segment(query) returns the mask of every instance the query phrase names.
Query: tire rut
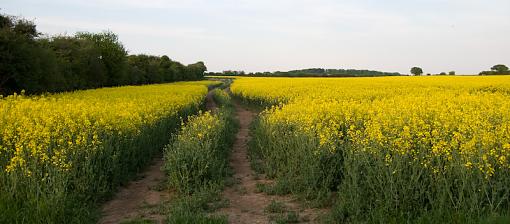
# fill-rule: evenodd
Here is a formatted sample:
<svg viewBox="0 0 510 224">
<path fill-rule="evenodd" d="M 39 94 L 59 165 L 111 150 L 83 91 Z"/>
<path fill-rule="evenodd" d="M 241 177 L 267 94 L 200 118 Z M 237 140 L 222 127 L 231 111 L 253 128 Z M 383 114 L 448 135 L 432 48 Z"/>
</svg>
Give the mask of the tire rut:
<svg viewBox="0 0 510 224">
<path fill-rule="evenodd" d="M 228 222 L 233 224 L 244 223 L 271 223 L 274 215 L 265 211 L 272 201 L 276 201 L 284 203 L 286 210 L 297 212 L 300 216 L 299 221 L 303 223 L 314 223 L 318 213 L 316 209 L 305 209 L 290 196 L 283 196 L 269 195 L 257 191 L 257 184 L 268 184 L 272 181 L 265 179 L 263 175 L 258 175 L 252 170 L 248 156 L 248 143 L 251 138 L 250 133 L 250 126 L 256 115 L 256 113 L 235 102 L 236 114 L 240 126 L 233 147 L 230 160 L 230 165 L 234 172 L 233 178 L 236 180 L 234 185 L 226 188 L 223 192 L 223 197 L 230 202 L 228 207 L 220 209 L 216 214 L 223 214 L 228 216 Z"/>
</svg>

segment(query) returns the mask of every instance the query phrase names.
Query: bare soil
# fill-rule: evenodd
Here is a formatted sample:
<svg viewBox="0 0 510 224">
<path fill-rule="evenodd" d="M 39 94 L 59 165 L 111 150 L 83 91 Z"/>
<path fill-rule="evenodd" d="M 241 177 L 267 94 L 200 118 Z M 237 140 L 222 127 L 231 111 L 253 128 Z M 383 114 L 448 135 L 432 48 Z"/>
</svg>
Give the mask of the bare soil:
<svg viewBox="0 0 510 224">
<path fill-rule="evenodd" d="M 282 202 L 285 206 L 285 211 L 296 211 L 299 215 L 299 221 L 302 223 L 316 223 L 316 219 L 319 213 L 317 209 L 308 209 L 304 208 L 290 196 L 283 196 L 269 195 L 257 191 L 256 184 L 267 184 L 272 182 L 266 179 L 263 175 L 256 175 L 250 166 L 250 162 L 248 156 L 248 146 L 247 144 L 250 139 L 250 125 L 256 115 L 253 111 L 249 110 L 235 102 L 236 112 L 236 116 L 239 121 L 240 127 L 239 131 L 236 136 L 230 160 L 230 165 L 234 172 L 234 177 L 237 181 L 234 185 L 225 189 L 223 193 L 223 197 L 229 200 L 229 207 L 221 209 L 216 213 L 221 214 L 227 214 L 229 223 L 271 223 L 273 214 L 265 211 L 272 201 Z"/>
<path fill-rule="evenodd" d="M 154 160 L 152 165 L 140 175 L 140 179 L 131 182 L 126 186 L 119 190 L 119 191 L 112 200 L 103 205 L 102 210 L 103 215 L 99 222 L 102 224 L 111 224 L 138 218 L 153 220 L 157 223 L 163 223 L 165 216 L 157 212 L 157 208 L 160 204 L 171 199 L 171 193 L 167 190 L 161 190 L 161 184 L 164 184 L 165 175 L 161 168 L 163 164 L 163 159 L 159 157 Z"/>
<path fill-rule="evenodd" d="M 206 106 L 207 110 L 214 112 L 216 112 L 218 109 L 216 104 L 213 98 L 213 91 L 209 91 L 207 95 L 206 96 Z"/>
</svg>

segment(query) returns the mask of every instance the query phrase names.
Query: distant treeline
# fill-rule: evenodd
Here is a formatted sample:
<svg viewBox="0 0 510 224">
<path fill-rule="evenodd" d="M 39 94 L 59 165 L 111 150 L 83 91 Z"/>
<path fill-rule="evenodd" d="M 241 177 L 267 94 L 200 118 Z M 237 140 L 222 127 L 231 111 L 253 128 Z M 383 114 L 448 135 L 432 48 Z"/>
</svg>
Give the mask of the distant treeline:
<svg viewBox="0 0 510 224">
<path fill-rule="evenodd" d="M 10 94 L 24 90 L 28 93 L 56 92 L 112 86 L 149 84 L 188 80 L 197 80 L 203 78 L 206 68 L 203 62 L 192 64 L 186 66 L 178 62 L 170 60 L 168 56 L 129 55 L 123 45 L 119 41 L 117 35 L 111 32 L 93 33 L 84 32 L 71 36 L 64 36 L 44 37 L 38 32 L 34 23 L 27 20 L 0 14 L 0 94 Z"/>
<path fill-rule="evenodd" d="M 510 71 L 508 67 L 507 66 L 502 64 L 492 66 L 490 71 L 483 71 L 478 74 L 480 75 L 510 75 Z"/>
<path fill-rule="evenodd" d="M 232 71 L 214 72 L 210 72 L 206 75 L 213 76 L 241 76 L 264 77 L 363 77 L 386 76 L 399 76 L 403 74 L 395 72 L 384 72 L 368 70 L 344 69 L 334 69 L 312 68 L 307 69 L 295 70 L 284 72 L 279 71 L 273 72 L 266 72 L 246 73 L 243 71 Z"/>
</svg>

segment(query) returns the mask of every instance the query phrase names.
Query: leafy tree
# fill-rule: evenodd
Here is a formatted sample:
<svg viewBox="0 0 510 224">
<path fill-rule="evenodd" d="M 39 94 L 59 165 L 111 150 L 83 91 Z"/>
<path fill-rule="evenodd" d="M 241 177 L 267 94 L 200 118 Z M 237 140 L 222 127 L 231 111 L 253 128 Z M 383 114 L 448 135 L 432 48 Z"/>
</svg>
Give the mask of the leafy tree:
<svg viewBox="0 0 510 224">
<path fill-rule="evenodd" d="M 204 73 L 207 69 L 204 63 L 202 62 L 196 62 L 198 63 L 188 65 L 186 69 L 187 71 L 187 75 L 186 80 L 196 80 L 201 79 L 204 77 Z"/>
<path fill-rule="evenodd" d="M 451 71 L 447 74 L 451 76 L 456 75 L 456 72 L 455 71 Z"/>
<path fill-rule="evenodd" d="M 509 68 L 507 66 L 502 64 L 497 64 L 499 65 L 495 65 L 492 67 L 491 68 L 492 71 L 498 74 L 508 74 L 509 72 Z"/>
<path fill-rule="evenodd" d="M 171 82 L 176 80 L 175 74 L 173 69 L 172 68 L 172 63 L 174 63 L 168 56 L 164 55 L 160 58 L 160 71 L 162 75 L 164 83 L 165 82 Z"/>
<path fill-rule="evenodd" d="M 510 73 L 509 69 L 506 65 L 500 64 L 496 65 L 495 64 L 492 68 L 491 66 L 491 71 L 483 71 L 478 74 L 480 75 L 510 75 Z"/>
<path fill-rule="evenodd" d="M 124 47 L 119 41 L 117 35 L 109 31 L 99 33 L 89 33 L 85 32 L 79 33 L 75 36 L 78 38 L 92 41 L 99 49 L 101 53 L 100 58 L 103 62 L 106 68 L 107 74 L 107 79 L 106 86 L 113 86 L 125 84 L 127 83 L 127 52 Z"/>
<path fill-rule="evenodd" d="M 67 90 L 93 88 L 104 86 L 106 84 L 107 80 L 106 68 L 101 59 L 101 52 L 99 48 L 95 46 L 95 43 L 89 40 L 63 36 L 58 36 L 51 39 L 48 44 L 58 56 L 59 71 L 65 80 L 65 86 L 62 86 L 62 90 Z"/>
<path fill-rule="evenodd" d="M 127 56 L 127 52 L 118 39 L 117 35 L 111 32 L 93 33 L 79 33 L 73 37 L 65 36 L 46 37 L 41 38 L 33 22 L 10 16 L 0 14 L 0 94 L 9 94 L 23 90 L 29 93 L 54 92 L 130 84 L 145 84 L 187 80 L 195 80 L 202 79 L 207 69 L 202 61 L 186 66 L 172 60 L 167 56 L 135 55 Z"/>
<path fill-rule="evenodd" d="M 410 69 L 411 74 L 412 74 L 416 76 L 422 75 L 423 74 L 423 70 L 419 67 L 414 67 Z"/>
<path fill-rule="evenodd" d="M 438 75 L 445 76 L 448 74 L 446 72 L 442 72 Z"/>
<path fill-rule="evenodd" d="M 53 91 L 57 89 L 58 75 L 55 62 L 56 60 L 55 55 L 51 50 L 46 48 L 35 39 L 39 34 L 36 30 L 33 22 L 4 15 L 0 15 L 0 93 L 7 94 L 25 89 L 28 93 L 36 92 Z"/>
</svg>

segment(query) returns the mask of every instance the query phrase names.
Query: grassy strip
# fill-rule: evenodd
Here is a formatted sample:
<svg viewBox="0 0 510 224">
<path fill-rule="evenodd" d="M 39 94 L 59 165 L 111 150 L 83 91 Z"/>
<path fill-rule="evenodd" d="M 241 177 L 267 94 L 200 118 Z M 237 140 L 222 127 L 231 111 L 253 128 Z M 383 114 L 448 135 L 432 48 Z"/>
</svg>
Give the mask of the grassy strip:
<svg viewBox="0 0 510 224">
<path fill-rule="evenodd" d="M 220 194 L 225 184 L 225 179 L 231 172 L 229 168 L 228 161 L 230 150 L 233 143 L 237 125 L 233 119 L 234 110 L 231 101 L 230 96 L 223 91 L 216 89 L 214 93 L 214 98 L 219 107 L 218 113 L 202 112 L 198 115 L 190 117 L 187 123 L 174 138 L 171 144 L 165 148 L 165 171 L 168 177 L 169 186 L 176 189 L 179 193 L 178 198 L 171 203 L 167 223 L 226 223 L 227 219 L 223 216 L 209 216 L 207 213 L 225 205 L 225 202 L 220 200 Z"/>
</svg>

